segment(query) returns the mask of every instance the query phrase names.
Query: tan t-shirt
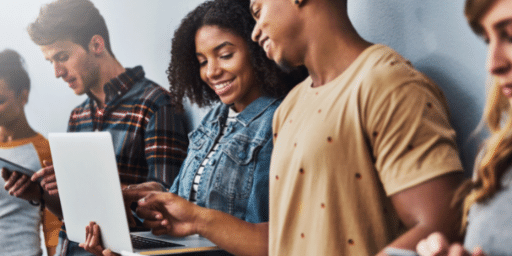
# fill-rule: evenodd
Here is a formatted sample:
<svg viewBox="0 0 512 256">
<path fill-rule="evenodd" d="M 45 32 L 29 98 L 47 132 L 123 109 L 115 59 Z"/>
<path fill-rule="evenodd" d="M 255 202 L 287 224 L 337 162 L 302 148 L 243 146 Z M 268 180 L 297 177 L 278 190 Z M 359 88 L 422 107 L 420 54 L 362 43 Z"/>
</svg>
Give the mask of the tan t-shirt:
<svg viewBox="0 0 512 256">
<path fill-rule="evenodd" d="M 312 80 L 308 78 L 292 90 L 275 113 L 273 126 L 274 132 L 274 146 L 270 171 L 270 255 L 374 255 L 404 231 L 388 197 L 393 194 L 445 173 L 462 170 L 455 142 L 455 131 L 451 128 L 445 98 L 435 84 L 415 69 L 395 51 L 383 45 L 374 45 L 366 50 L 336 79 L 320 87 L 311 88 Z"/>
</svg>

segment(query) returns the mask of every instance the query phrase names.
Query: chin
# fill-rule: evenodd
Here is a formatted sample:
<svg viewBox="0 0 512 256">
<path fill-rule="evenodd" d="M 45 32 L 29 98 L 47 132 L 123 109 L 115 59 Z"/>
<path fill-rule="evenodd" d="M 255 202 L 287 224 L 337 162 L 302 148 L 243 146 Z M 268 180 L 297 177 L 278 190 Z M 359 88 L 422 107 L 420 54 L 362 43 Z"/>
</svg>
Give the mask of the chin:
<svg viewBox="0 0 512 256">
<path fill-rule="evenodd" d="M 279 68 L 283 71 L 287 73 L 289 73 L 295 69 L 295 66 L 291 64 L 292 63 L 285 59 L 279 59 L 281 60 L 277 61 L 276 62 Z"/>
</svg>

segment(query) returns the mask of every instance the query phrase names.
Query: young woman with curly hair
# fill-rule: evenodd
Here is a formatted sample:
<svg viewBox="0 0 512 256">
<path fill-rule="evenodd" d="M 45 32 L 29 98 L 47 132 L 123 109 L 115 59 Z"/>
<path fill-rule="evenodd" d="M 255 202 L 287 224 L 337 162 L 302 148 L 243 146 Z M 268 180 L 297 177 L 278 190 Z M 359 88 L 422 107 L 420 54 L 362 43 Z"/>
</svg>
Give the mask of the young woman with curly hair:
<svg viewBox="0 0 512 256">
<path fill-rule="evenodd" d="M 465 233 L 464 245 L 457 244 L 449 245 L 443 237 L 437 233 L 433 234 L 418 244 L 417 248 L 421 255 L 496 255 L 512 255 L 512 231 L 512 126 L 512 0 L 466 0 L 465 15 L 473 31 L 484 39 L 488 46 L 487 70 L 492 76 L 492 84 L 489 91 L 485 108 L 483 121 L 487 124 L 490 133 L 482 152 L 477 160 L 474 177 L 463 186 L 460 191 L 468 193 L 463 200 L 463 226 Z"/>
<path fill-rule="evenodd" d="M 249 1 L 227 0 L 215 0 L 203 3 L 185 17 L 174 34 L 168 76 L 171 85 L 170 90 L 176 102 L 182 107 L 184 97 L 201 107 L 210 106 L 220 101 L 221 103 L 213 107 L 194 131 L 189 134 L 188 155 L 169 192 L 153 192 L 147 196 L 150 184 L 134 185 L 124 191 L 125 199 L 146 197 L 139 203 L 138 216 L 145 218 L 144 224 L 152 229 L 154 234 L 169 234 L 177 236 L 199 234 L 209 239 L 227 252 L 238 255 L 264 255 L 268 253 L 268 234 L 269 166 L 273 146 L 272 123 L 273 114 L 284 96 L 295 84 L 306 77 L 306 72 L 297 71 L 287 74 L 279 70 L 276 64 L 266 58 L 264 51 L 250 37 L 255 23 L 249 11 Z M 99 231 L 98 225 L 92 224 L 88 228 L 88 240 L 82 247 L 99 255 L 104 249 L 93 243 Z"/>
</svg>

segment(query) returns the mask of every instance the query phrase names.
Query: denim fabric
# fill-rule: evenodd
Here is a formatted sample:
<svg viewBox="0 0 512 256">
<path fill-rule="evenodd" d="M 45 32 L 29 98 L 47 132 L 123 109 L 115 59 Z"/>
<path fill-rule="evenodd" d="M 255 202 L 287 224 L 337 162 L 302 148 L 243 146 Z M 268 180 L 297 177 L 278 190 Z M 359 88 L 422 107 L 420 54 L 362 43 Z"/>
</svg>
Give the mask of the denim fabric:
<svg viewBox="0 0 512 256">
<path fill-rule="evenodd" d="M 253 223 L 266 222 L 268 218 L 269 169 L 271 153 L 273 147 L 272 134 L 272 122 L 273 114 L 281 101 L 267 97 L 260 97 L 249 105 L 236 117 L 236 121 L 228 125 L 225 135 L 219 140 L 219 147 L 218 151 L 204 168 L 197 194 L 197 205 L 222 211 L 246 221 Z M 227 105 L 221 104 L 210 111 L 202 121 L 198 128 L 189 134 L 189 146 L 187 156 L 178 176 L 171 187 L 170 192 L 175 193 L 184 198 L 189 200 L 194 177 L 201 164 L 214 145 L 221 133 L 222 126 L 226 123 L 229 110 Z"/>
</svg>

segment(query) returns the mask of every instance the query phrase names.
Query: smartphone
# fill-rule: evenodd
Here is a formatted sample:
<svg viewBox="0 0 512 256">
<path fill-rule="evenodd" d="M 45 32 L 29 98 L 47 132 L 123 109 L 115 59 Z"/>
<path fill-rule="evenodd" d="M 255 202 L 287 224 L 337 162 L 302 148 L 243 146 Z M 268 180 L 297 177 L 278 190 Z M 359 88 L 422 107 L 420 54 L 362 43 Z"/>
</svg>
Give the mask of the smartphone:
<svg viewBox="0 0 512 256">
<path fill-rule="evenodd" d="M 24 174 L 30 177 L 35 173 L 35 171 L 21 166 L 12 162 L 9 161 L 3 158 L 0 158 L 0 168 L 4 168 L 8 170 L 9 171 L 15 171 L 19 173 Z"/>
<path fill-rule="evenodd" d="M 420 256 L 414 251 L 403 249 L 388 247 L 383 251 L 389 256 Z"/>
</svg>

